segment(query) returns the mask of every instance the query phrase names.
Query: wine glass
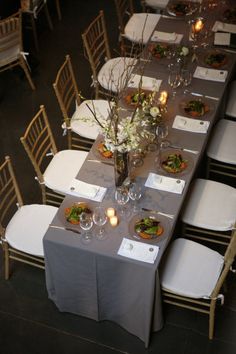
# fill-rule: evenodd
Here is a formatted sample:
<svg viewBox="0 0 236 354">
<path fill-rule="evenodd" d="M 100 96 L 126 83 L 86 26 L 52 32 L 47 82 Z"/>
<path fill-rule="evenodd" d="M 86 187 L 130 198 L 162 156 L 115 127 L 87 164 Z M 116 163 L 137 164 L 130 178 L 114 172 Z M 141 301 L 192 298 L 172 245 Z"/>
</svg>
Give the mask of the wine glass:
<svg viewBox="0 0 236 354">
<path fill-rule="evenodd" d="M 80 226 L 84 231 L 85 229 L 85 233 L 82 238 L 86 243 L 90 242 L 92 238 L 92 234 L 88 232 L 92 227 L 93 225 L 93 220 L 92 213 L 90 212 L 85 212 L 85 211 L 80 214 Z"/>
<path fill-rule="evenodd" d="M 169 141 L 164 139 L 168 136 L 168 125 L 163 122 L 159 124 L 156 129 L 156 135 L 160 144 L 160 147 L 164 147 L 165 145 L 169 145 Z"/>
<path fill-rule="evenodd" d="M 98 231 L 96 235 L 98 239 L 104 239 L 105 235 L 105 231 L 103 227 L 106 224 L 107 220 L 106 209 L 104 208 L 105 207 L 99 206 L 95 208 L 93 214 L 93 220 L 94 224 L 98 226 Z"/>
<path fill-rule="evenodd" d="M 133 211 L 134 213 L 138 211 L 137 203 L 140 199 L 142 195 L 142 188 L 140 184 L 136 182 L 132 182 L 130 186 L 129 187 L 129 195 L 130 199 L 134 202 L 133 205 Z"/>
<path fill-rule="evenodd" d="M 171 86 L 172 90 L 172 97 L 174 98 L 176 94 L 176 92 L 177 91 L 173 90 L 180 86 L 181 83 L 180 70 L 178 66 L 179 65 L 171 64 L 170 63 L 169 67 L 168 84 Z"/>
<path fill-rule="evenodd" d="M 119 186 L 121 187 L 117 187 L 115 193 L 115 198 L 120 208 L 119 207 L 120 213 L 122 216 L 126 215 L 126 211 L 124 207 L 128 202 L 129 200 L 129 193 L 127 188 L 123 186 Z"/>
<path fill-rule="evenodd" d="M 182 81 L 183 86 L 185 86 L 185 87 L 190 85 L 192 80 L 192 75 L 191 70 L 190 70 L 186 68 L 182 68 L 180 73 L 181 79 L 181 83 Z"/>
</svg>

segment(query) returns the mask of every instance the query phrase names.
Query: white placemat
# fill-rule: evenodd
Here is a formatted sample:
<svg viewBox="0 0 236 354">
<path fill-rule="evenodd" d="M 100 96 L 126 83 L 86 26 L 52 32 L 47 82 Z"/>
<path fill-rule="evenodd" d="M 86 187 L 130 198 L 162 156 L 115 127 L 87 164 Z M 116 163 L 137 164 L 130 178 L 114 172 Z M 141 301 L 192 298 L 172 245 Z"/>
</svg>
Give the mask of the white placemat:
<svg viewBox="0 0 236 354">
<path fill-rule="evenodd" d="M 208 68 L 197 66 L 197 67 L 193 75 L 194 79 L 195 78 L 206 80 L 221 82 L 225 82 L 226 78 L 227 78 L 228 72 L 227 70 L 220 70 L 216 69 Z"/>
<path fill-rule="evenodd" d="M 212 31 L 215 32 L 219 31 L 222 32 L 236 33 L 236 26 L 235 24 L 231 24 L 225 23 L 218 21 L 216 21 L 212 28 Z"/>
<path fill-rule="evenodd" d="M 188 118 L 183 116 L 177 115 L 176 114 L 172 127 L 176 129 L 182 130 L 190 132 L 199 133 L 206 133 L 208 129 L 210 122 L 205 120 L 203 121 L 198 119 L 192 118 Z"/>
<path fill-rule="evenodd" d="M 88 199 L 95 201 L 100 202 L 102 201 L 105 195 L 107 189 L 106 188 L 91 184 L 78 180 L 74 178 L 68 187 L 68 191 L 65 193 L 72 195 Z"/>
<path fill-rule="evenodd" d="M 149 173 L 148 177 L 145 183 L 145 186 L 151 188 L 174 193 L 178 194 L 182 194 L 185 185 L 185 181 L 183 180 L 164 176 L 153 173 Z"/>
<path fill-rule="evenodd" d="M 214 45 L 216 45 L 229 46 L 230 44 L 231 35 L 230 33 L 222 32 L 216 32 L 214 35 Z"/>
<path fill-rule="evenodd" d="M 138 74 L 133 74 L 135 75 L 132 75 L 128 84 L 128 87 L 133 88 L 138 88 L 140 84 L 140 83 L 142 79 L 142 89 L 144 89 L 154 91 L 159 91 L 160 86 L 162 82 L 162 80 L 160 80 L 153 78 L 145 76 L 142 76 Z"/>
<path fill-rule="evenodd" d="M 166 42 L 170 43 L 179 44 L 181 41 L 183 37 L 183 35 L 182 34 L 178 34 L 174 32 L 172 33 L 158 31 L 154 31 L 152 37 L 151 36 L 151 41 L 158 42 Z"/>
<path fill-rule="evenodd" d="M 122 256 L 136 260 L 148 263 L 154 263 L 156 258 L 158 254 L 159 248 L 158 246 L 148 244 L 132 240 L 125 238 L 123 238 L 122 242 L 119 249 L 117 253 L 118 255 Z"/>
</svg>

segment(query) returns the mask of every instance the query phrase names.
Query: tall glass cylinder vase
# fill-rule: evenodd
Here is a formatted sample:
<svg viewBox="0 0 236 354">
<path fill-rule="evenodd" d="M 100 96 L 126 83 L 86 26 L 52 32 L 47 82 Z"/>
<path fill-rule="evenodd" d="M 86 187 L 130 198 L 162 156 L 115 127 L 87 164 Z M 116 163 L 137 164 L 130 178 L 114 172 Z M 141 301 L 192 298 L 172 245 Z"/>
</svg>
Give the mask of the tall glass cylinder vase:
<svg viewBox="0 0 236 354">
<path fill-rule="evenodd" d="M 122 186 L 125 180 L 128 178 L 129 174 L 129 153 L 127 152 L 122 152 L 115 150 L 114 153 L 114 167 L 115 183 L 116 187 Z"/>
</svg>

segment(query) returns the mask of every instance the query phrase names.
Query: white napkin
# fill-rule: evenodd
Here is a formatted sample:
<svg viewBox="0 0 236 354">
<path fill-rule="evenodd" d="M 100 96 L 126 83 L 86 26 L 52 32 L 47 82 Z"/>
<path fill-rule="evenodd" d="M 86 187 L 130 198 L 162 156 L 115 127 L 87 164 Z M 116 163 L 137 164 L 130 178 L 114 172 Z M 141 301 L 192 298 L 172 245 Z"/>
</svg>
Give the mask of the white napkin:
<svg viewBox="0 0 236 354">
<path fill-rule="evenodd" d="M 182 194 L 185 185 L 185 181 L 183 180 L 178 179 L 164 176 L 155 174 L 156 173 L 149 173 L 148 177 L 145 183 L 145 186 L 151 188 L 174 193 L 178 194 Z"/>
<path fill-rule="evenodd" d="M 216 45 L 229 46 L 230 44 L 231 34 L 229 33 L 216 32 L 214 36 L 214 45 Z"/>
<path fill-rule="evenodd" d="M 174 32 L 172 33 L 158 31 L 154 31 L 152 37 L 151 36 L 151 41 L 158 42 L 166 42 L 178 44 L 180 43 L 183 37 L 183 35 L 182 34 L 178 34 Z"/>
<path fill-rule="evenodd" d="M 221 82 L 225 82 L 228 72 L 227 70 L 220 70 L 216 69 L 208 68 L 197 66 L 197 67 L 193 75 L 194 79 L 195 78 L 206 80 Z"/>
<path fill-rule="evenodd" d="M 68 188 L 67 194 L 68 194 L 88 199 L 95 201 L 100 202 L 102 201 L 107 189 L 106 188 L 95 185 L 89 184 L 85 182 L 78 180 L 74 178 L 71 182 Z"/>
<path fill-rule="evenodd" d="M 197 133 L 206 133 L 208 129 L 210 122 L 205 120 L 203 121 L 198 119 L 192 118 L 188 118 L 183 116 L 177 115 L 176 114 L 172 127 L 176 129 L 192 132 Z"/>
<path fill-rule="evenodd" d="M 159 91 L 160 86 L 162 82 L 162 80 L 160 80 L 153 78 L 145 76 L 137 75 L 139 74 L 136 74 L 132 75 L 130 80 L 128 84 L 128 87 L 134 88 L 138 88 L 140 84 L 140 80 L 142 80 L 142 89 Z"/>
<path fill-rule="evenodd" d="M 140 242 L 131 240 L 126 238 L 123 238 L 122 242 L 118 251 L 117 254 L 125 257 L 148 263 L 154 263 L 157 256 L 159 250 L 159 246 L 152 245 L 145 243 Z"/>
<path fill-rule="evenodd" d="M 236 26 L 235 24 L 231 24 L 225 23 L 218 21 L 216 21 L 212 29 L 213 32 L 217 32 L 218 31 L 223 32 L 236 33 Z"/>
</svg>

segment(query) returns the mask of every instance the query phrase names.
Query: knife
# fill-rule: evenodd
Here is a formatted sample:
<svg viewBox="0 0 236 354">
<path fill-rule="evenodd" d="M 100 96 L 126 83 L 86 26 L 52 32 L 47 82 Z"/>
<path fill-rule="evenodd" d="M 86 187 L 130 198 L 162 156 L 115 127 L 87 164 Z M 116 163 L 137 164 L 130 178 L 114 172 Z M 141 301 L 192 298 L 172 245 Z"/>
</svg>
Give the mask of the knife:
<svg viewBox="0 0 236 354">
<path fill-rule="evenodd" d="M 102 161 L 93 159 L 89 159 L 86 161 L 91 162 L 99 163 L 111 166 L 113 166 L 113 163 L 112 162 Z"/>
<path fill-rule="evenodd" d="M 158 214 L 166 217 L 172 219 L 174 218 L 174 215 L 172 214 L 170 214 L 162 212 L 159 211 L 146 208 L 143 207 L 142 210 L 145 211 L 149 211 L 147 212 Z"/>
<path fill-rule="evenodd" d="M 66 231 L 70 231 L 78 234 L 82 234 L 81 233 L 80 231 L 73 228 L 60 226 L 50 224 L 49 227 L 57 229 L 65 230 Z"/>
<path fill-rule="evenodd" d="M 174 145 L 170 145 L 168 146 L 174 149 L 179 149 L 179 150 L 195 154 L 197 154 L 200 152 L 198 151 L 189 149 L 181 147 L 181 146 Z"/>
</svg>

